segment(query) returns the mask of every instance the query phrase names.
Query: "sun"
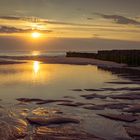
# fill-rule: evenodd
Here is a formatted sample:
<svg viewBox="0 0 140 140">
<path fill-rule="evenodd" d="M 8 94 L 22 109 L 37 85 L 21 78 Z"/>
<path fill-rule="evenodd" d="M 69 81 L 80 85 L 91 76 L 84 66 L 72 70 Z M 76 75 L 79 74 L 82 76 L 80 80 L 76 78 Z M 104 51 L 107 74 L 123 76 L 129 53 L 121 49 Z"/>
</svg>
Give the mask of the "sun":
<svg viewBox="0 0 140 140">
<path fill-rule="evenodd" d="M 31 34 L 32 38 L 36 38 L 35 39 L 40 37 L 42 35 L 38 32 L 34 32 Z"/>
</svg>

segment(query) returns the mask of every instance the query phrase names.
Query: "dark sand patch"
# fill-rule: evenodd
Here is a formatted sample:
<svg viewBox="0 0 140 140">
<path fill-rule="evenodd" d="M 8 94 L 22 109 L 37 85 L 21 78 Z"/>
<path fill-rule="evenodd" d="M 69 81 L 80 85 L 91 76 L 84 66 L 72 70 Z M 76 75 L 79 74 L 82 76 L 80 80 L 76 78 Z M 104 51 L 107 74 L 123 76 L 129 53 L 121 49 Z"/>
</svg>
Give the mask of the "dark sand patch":
<svg viewBox="0 0 140 140">
<path fill-rule="evenodd" d="M 84 106 L 83 108 L 91 110 L 104 110 L 105 108 L 112 109 L 122 109 L 130 107 L 129 106 L 129 104 L 125 103 L 109 103 L 107 104 L 96 105 Z"/>
<path fill-rule="evenodd" d="M 124 88 L 108 88 L 94 89 L 74 89 L 71 91 L 79 91 L 79 92 L 84 90 L 87 91 L 92 92 L 96 91 L 94 92 L 98 92 L 101 91 L 99 92 L 105 91 L 109 91 L 113 92 L 116 91 L 118 92 L 121 91 L 119 92 L 124 91 L 134 91 L 135 92 L 140 91 L 140 88 L 138 87 L 131 88 L 127 87 L 122 87 Z M 112 83 L 114 82 L 110 82 L 108 83 Z M 118 82 L 117 84 L 119 84 Z M 121 82 L 120 84 L 122 84 Z M 115 85 L 115 82 L 114 83 Z M 136 84 L 136 83 L 135 82 L 135 84 Z M 137 82 L 137 84 L 138 84 L 138 83 Z"/>
<path fill-rule="evenodd" d="M 86 91 L 105 91 L 102 89 L 83 89 Z"/>
<path fill-rule="evenodd" d="M 76 103 L 61 103 L 57 105 L 69 106 L 73 107 L 77 107 L 85 105 L 86 104 L 78 102 Z"/>
<path fill-rule="evenodd" d="M 37 104 L 44 104 L 58 102 L 74 102 L 70 100 L 57 100 L 49 99 L 47 100 L 35 98 L 17 98 L 19 99 L 15 99 L 17 100 L 24 103 L 24 102 L 27 103 L 35 102 Z"/>
<path fill-rule="evenodd" d="M 49 99 L 51 100 L 46 100 L 35 103 L 39 105 L 44 104 L 52 103 L 59 102 L 69 102 L 67 103 L 72 102 L 74 101 L 68 100 L 57 100 Z"/>
<path fill-rule="evenodd" d="M 76 98 L 72 96 L 65 96 L 62 98 L 74 99 Z"/>
<path fill-rule="evenodd" d="M 140 93 L 129 93 L 125 94 L 114 95 L 108 96 L 113 99 L 117 99 L 130 100 L 136 100 L 140 99 Z"/>
<path fill-rule="evenodd" d="M 102 88 L 103 90 L 108 91 L 140 91 L 140 88 L 139 87 L 135 88 L 132 88 L 124 87 L 122 88 Z"/>
<path fill-rule="evenodd" d="M 140 127 L 132 126 L 125 126 L 126 131 L 130 137 L 134 138 L 136 140 L 140 140 Z"/>
<path fill-rule="evenodd" d="M 79 92 L 84 90 L 80 89 L 72 89 L 72 91 L 79 91 Z"/>
<path fill-rule="evenodd" d="M 45 101 L 43 99 L 33 98 L 20 98 L 16 99 L 17 101 L 24 102 L 38 102 Z"/>
<path fill-rule="evenodd" d="M 135 104 L 137 105 L 133 105 L 127 109 L 123 110 L 126 112 L 133 113 L 140 113 L 140 104 Z"/>
<path fill-rule="evenodd" d="M 135 122 L 137 120 L 137 116 L 136 116 L 129 114 L 115 114 L 105 113 L 101 113 L 103 114 L 99 114 L 97 115 L 102 116 L 106 118 L 118 121 L 131 122 Z"/>
<path fill-rule="evenodd" d="M 82 107 L 85 109 L 92 110 L 104 110 L 104 106 L 96 105 L 92 105 L 88 106 L 86 106 Z"/>
<path fill-rule="evenodd" d="M 112 84 L 124 85 L 127 84 L 140 84 L 140 82 L 107 82 L 105 83 Z"/>
<path fill-rule="evenodd" d="M 44 125 L 50 125 L 63 124 L 72 123 L 76 123 L 76 124 L 80 123 L 80 121 L 76 119 L 72 118 L 60 117 L 54 117 L 50 118 L 44 117 L 27 117 L 27 121 L 28 119 L 29 123 L 33 124 Z"/>
<path fill-rule="evenodd" d="M 86 99 L 92 99 L 97 98 L 104 99 L 108 96 L 102 95 L 98 95 L 100 94 L 92 93 L 94 94 L 82 95 L 80 96 L 83 97 Z"/>
</svg>

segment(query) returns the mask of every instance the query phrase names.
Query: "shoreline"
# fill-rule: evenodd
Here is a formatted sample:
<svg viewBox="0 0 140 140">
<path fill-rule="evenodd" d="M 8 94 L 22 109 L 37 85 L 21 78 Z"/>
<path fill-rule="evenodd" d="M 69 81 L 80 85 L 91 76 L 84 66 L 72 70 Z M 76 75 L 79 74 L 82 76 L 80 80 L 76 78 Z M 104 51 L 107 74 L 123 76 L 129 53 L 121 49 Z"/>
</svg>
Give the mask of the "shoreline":
<svg viewBox="0 0 140 140">
<path fill-rule="evenodd" d="M 140 70 L 140 67 L 136 66 L 138 67 L 131 67 L 126 64 L 123 64 L 115 62 L 102 60 L 91 58 L 86 58 L 74 57 L 58 56 L 52 56 L 48 57 L 50 56 L 45 57 L 39 56 L 33 56 L 25 57 L 27 56 L 21 57 L 10 56 L 6 57 L 8 56 L 4 56 L 2 57 L 1 55 L 0 60 L 0 65 L 17 64 L 27 63 L 25 62 L 29 60 L 34 61 L 39 61 L 43 63 L 50 64 L 62 64 L 79 65 L 95 65 L 101 67 L 106 67 L 119 68 L 123 68 L 135 70 Z"/>
<path fill-rule="evenodd" d="M 98 59 L 86 58 L 69 57 L 63 56 L 46 56 L 48 57 L 40 56 L 1 56 L 0 59 L 0 64 L 17 63 L 26 63 L 24 62 L 29 60 L 34 61 L 40 61 L 44 63 L 53 64 L 65 64 L 82 65 L 92 65 L 112 67 L 122 67 L 127 66 L 126 64 L 122 64 L 114 62 L 101 60 Z"/>
</svg>

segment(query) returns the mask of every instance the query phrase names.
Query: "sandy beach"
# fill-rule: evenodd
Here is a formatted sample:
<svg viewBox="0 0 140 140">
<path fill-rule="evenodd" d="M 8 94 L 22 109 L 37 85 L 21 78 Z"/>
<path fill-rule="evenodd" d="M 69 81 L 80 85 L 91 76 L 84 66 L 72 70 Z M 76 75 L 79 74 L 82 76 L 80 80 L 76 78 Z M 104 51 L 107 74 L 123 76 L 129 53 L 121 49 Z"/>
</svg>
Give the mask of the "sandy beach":
<svg viewBox="0 0 140 140">
<path fill-rule="evenodd" d="M 99 66 L 112 67 L 124 67 L 127 65 L 125 64 L 121 64 L 114 62 L 108 61 L 104 61 L 96 59 L 85 58 L 69 57 L 62 56 L 52 57 L 36 57 L 32 56 L 28 57 L 16 57 L 12 56 L 14 57 L 11 56 L 7 57 L 3 56 L 5 57 L 1 58 L 0 64 L 4 64 L 4 62 L 7 63 L 5 62 L 9 63 L 7 62 L 11 63 L 9 62 L 13 63 L 12 62 L 18 63 L 18 61 L 11 61 L 14 60 L 29 60 L 40 61 L 44 63 L 53 64 L 66 64 L 81 65 L 95 65 Z M 5 60 L 2 59 L 5 58 Z"/>
<path fill-rule="evenodd" d="M 28 59 L 29 60 L 34 61 L 39 61 L 43 63 L 50 64 L 62 64 L 79 65 L 95 65 L 100 67 L 104 67 L 121 68 L 125 68 L 135 70 L 140 70 L 140 67 L 136 66 L 138 67 L 133 67 L 133 66 L 131 67 L 126 64 L 123 64 L 110 61 L 105 61 L 97 59 L 85 58 L 73 57 L 57 56 L 50 57 L 46 56 L 47 57 L 43 57 L 37 56 L 39 57 L 33 56 L 28 56 L 30 57 L 26 56 L 23 57 L 19 56 L 21 57 L 10 56 L 6 57 L 8 56 L 1 56 L 0 59 L 0 65 L 11 64 L 17 64 L 26 63 Z"/>
<path fill-rule="evenodd" d="M 115 67 L 122 67 L 127 65 L 123 64 L 119 64 L 114 62 L 104 61 L 96 59 L 83 58 L 79 58 L 71 57 L 73 58 L 65 57 L 49 57 L 45 59 L 38 59 L 45 63 L 51 63 L 56 64 L 54 63 L 59 64 L 68 64 L 83 65 L 95 65 L 100 66 Z"/>
</svg>

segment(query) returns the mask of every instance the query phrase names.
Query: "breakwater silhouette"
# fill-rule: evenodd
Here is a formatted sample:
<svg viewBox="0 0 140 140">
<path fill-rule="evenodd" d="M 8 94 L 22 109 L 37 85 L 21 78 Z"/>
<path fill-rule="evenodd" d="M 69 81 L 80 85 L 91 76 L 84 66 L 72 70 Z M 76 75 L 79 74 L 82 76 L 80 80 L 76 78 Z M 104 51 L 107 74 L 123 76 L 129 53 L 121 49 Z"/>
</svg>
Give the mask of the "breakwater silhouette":
<svg viewBox="0 0 140 140">
<path fill-rule="evenodd" d="M 107 61 L 111 61 L 119 63 L 123 63 L 127 64 L 131 66 L 140 66 L 140 50 L 102 50 L 104 51 L 99 51 L 96 53 L 90 53 L 74 52 L 68 52 L 66 53 L 66 57 L 75 57 L 90 58 L 98 59 Z"/>
</svg>

